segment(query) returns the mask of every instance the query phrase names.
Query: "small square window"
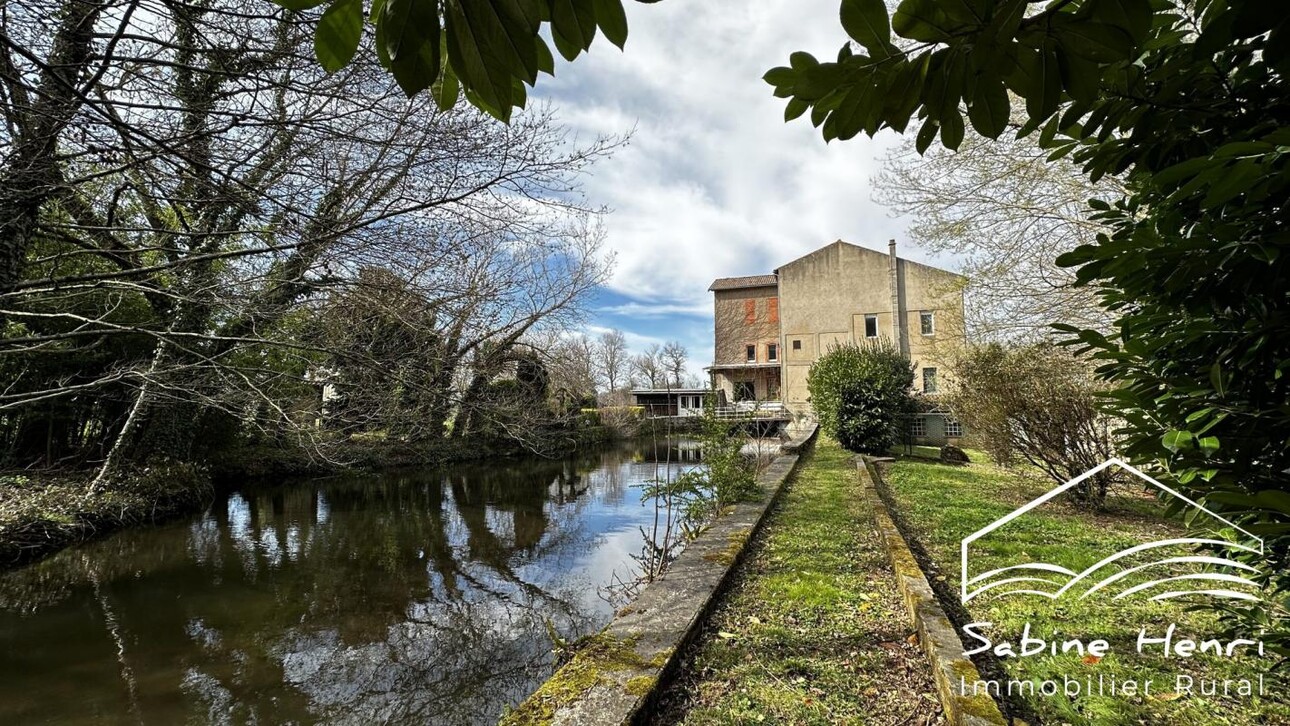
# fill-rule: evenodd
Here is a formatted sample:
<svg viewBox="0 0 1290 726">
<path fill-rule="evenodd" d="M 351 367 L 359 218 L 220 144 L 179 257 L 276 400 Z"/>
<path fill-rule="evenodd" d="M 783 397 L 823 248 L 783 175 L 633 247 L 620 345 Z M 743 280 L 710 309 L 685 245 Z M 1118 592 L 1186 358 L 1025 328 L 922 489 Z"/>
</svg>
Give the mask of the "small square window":
<svg viewBox="0 0 1290 726">
<path fill-rule="evenodd" d="M 923 382 L 923 392 L 929 394 L 937 392 L 937 368 L 923 368 L 922 374 Z"/>
<path fill-rule="evenodd" d="M 771 362 L 778 361 L 778 344 L 768 344 L 767 349 L 767 360 Z"/>
<path fill-rule="evenodd" d="M 924 311 L 920 313 L 920 323 L 921 335 L 928 336 L 934 335 L 935 330 L 934 319 L 934 311 Z"/>
<path fill-rule="evenodd" d="M 878 337 L 878 320 L 877 315 L 869 314 L 871 315 L 865 315 L 865 338 L 874 338 Z"/>
<path fill-rule="evenodd" d="M 963 426 L 961 422 L 953 419 L 947 419 L 945 425 L 945 432 L 947 437 L 960 438 L 963 436 Z"/>
<path fill-rule="evenodd" d="M 799 338 L 792 341 L 792 348 L 794 351 L 798 351 L 802 350 L 802 342 Z"/>
<path fill-rule="evenodd" d="M 746 362 L 756 362 L 756 346 L 752 344 L 748 344 L 746 347 Z"/>
</svg>

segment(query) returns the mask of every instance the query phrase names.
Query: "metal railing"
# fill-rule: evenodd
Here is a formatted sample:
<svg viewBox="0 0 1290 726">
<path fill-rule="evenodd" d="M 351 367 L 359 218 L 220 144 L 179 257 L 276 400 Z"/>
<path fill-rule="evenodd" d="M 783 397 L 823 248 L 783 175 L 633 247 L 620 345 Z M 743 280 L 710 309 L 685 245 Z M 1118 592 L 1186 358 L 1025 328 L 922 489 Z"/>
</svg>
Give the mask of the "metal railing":
<svg viewBox="0 0 1290 726">
<path fill-rule="evenodd" d="M 729 405 L 716 407 L 714 411 L 716 418 L 723 420 L 762 419 L 785 419 L 791 417 L 788 410 L 781 401 L 743 401 Z"/>
</svg>

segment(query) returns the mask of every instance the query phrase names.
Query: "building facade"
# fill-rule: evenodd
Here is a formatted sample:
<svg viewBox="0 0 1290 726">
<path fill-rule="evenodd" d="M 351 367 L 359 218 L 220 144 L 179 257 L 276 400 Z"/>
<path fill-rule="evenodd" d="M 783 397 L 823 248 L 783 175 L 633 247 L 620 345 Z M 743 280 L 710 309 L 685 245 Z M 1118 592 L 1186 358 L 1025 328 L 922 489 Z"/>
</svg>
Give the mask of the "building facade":
<svg viewBox="0 0 1290 726">
<path fill-rule="evenodd" d="M 781 402 L 795 415 L 811 414 L 806 381 L 811 364 L 835 345 L 883 340 L 899 348 L 915 366 L 915 390 L 934 395 L 942 389 L 946 364 L 966 340 L 963 307 L 963 276 L 898 257 L 894 240 L 885 253 L 838 241 L 779 267 L 774 274 L 717 279 L 709 289 L 714 295 L 715 360 L 709 369 L 721 403 L 745 401 Z"/>
<path fill-rule="evenodd" d="M 677 388 L 675 389 L 633 389 L 631 393 L 633 405 L 642 408 L 645 418 L 690 417 L 699 416 L 704 413 L 706 400 L 711 394 L 711 390 L 704 388 Z"/>
</svg>

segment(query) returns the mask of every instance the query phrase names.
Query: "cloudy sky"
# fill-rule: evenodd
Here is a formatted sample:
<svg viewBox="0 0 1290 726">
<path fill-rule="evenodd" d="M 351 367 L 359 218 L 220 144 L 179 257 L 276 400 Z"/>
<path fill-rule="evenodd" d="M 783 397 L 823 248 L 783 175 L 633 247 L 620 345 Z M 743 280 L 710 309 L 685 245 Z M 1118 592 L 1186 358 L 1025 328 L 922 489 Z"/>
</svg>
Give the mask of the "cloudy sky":
<svg viewBox="0 0 1290 726">
<path fill-rule="evenodd" d="M 586 181 L 587 200 L 613 209 L 607 220 L 608 244 L 618 257 L 615 272 L 594 313 L 593 328 L 621 328 L 633 348 L 679 338 L 690 349 L 693 373 L 712 361 L 711 281 L 716 277 L 768 273 L 779 265 L 839 238 L 883 250 L 889 238 L 903 239 L 905 223 L 873 202 L 869 179 L 897 139 L 893 134 L 826 145 L 806 119 L 784 124 L 783 103 L 760 78 L 770 67 L 786 64 L 789 53 L 806 49 L 821 58 L 834 57 L 846 38 L 837 19 L 839 0 L 667 0 L 656 4 L 626 3 L 632 32 L 624 53 L 599 38 L 588 57 L 558 65 L 556 78 L 543 77 L 535 95 L 554 101 L 562 121 L 582 135 L 633 133 L 629 146 L 598 166 Z M 901 256 L 929 260 L 905 242 Z"/>
</svg>

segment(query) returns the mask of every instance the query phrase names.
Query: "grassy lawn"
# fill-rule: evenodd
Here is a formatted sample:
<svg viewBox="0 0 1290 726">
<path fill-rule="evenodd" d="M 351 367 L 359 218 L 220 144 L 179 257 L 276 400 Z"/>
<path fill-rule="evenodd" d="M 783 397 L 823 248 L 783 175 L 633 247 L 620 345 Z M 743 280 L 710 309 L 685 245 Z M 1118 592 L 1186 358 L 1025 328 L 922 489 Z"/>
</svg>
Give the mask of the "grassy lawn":
<svg viewBox="0 0 1290 726">
<path fill-rule="evenodd" d="M 978 597 L 967 604 L 972 620 L 994 623 L 995 640 L 1017 640 L 1026 621 L 1043 637 L 1054 631 L 1089 642 L 1098 637 L 1111 643 L 1111 652 L 1101 660 L 1072 653 L 1001 659 L 1009 678 L 1042 680 L 1099 677 L 1153 681 L 1151 695 L 1023 695 L 1022 700 L 1047 724 L 1290 724 L 1290 702 L 1284 676 L 1267 676 L 1266 695 L 1178 693 L 1178 674 L 1207 679 L 1250 679 L 1265 671 L 1275 660 L 1251 654 L 1227 659 L 1210 654 L 1166 658 L 1158 647 L 1143 654 L 1136 653 L 1138 629 L 1145 626 L 1153 637 L 1162 636 L 1169 623 L 1177 623 L 1179 637 L 1211 638 L 1217 632 L 1210 614 L 1187 611 L 1182 599 L 1156 602 L 1143 598 L 1115 601 L 1098 597 L 1083 599 L 1016 595 L 1000 598 Z M 960 586 L 960 540 L 1052 488 L 1052 481 L 982 463 L 959 467 L 904 458 L 885 468 L 884 476 L 899 513 L 937 566 L 929 576 L 941 579 L 957 593 Z M 1055 500 L 1008 524 L 1007 537 L 982 540 L 983 547 L 972 550 L 974 573 L 1021 561 L 1054 562 L 1063 557 L 1097 562 L 1103 553 L 1184 532 L 1180 524 L 1162 519 L 1154 498 L 1128 499 L 1104 514 L 1087 514 Z M 985 461 L 977 453 L 973 462 Z"/>
<path fill-rule="evenodd" d="M 868 511 L 860 501 L 852 455 L 822 437 L 809 455 L 736 576 L 736 581 L 710 620 L 707 631 L 686 659 L 681 677 L 666 695 L 656 723 L 715 724 L 929 724 L 942 722 L 926 660 L 911 638 L 891 570 L 877 540 Z"/>
</svg>

